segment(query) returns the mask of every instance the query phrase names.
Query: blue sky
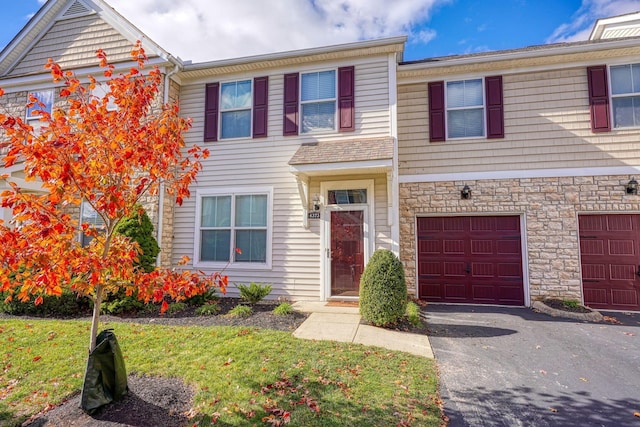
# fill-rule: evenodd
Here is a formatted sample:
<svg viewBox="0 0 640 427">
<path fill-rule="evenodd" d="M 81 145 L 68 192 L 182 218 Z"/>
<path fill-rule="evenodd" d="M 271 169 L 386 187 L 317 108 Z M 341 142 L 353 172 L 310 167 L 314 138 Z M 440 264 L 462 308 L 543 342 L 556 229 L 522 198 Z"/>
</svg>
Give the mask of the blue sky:
<svg viewBox="0 0 640 427">
<path fill-rule="evenodd" d="M 177 56 L 197 62 L 342 43 L 366 39 L 404 34 L 409 36 L 404 60 L 415 60 L 429 57 L 508 49 L 553 42 L 585 40 L 596 19 L 640 10 L 640 0 L 272 0 L 266 1 L 244 0 L 107 0 L 107 2 L 168 51 Z M 45 0 L 4 0 L 0 29 L 0 46 L 6 46 Z"/>
</svg>

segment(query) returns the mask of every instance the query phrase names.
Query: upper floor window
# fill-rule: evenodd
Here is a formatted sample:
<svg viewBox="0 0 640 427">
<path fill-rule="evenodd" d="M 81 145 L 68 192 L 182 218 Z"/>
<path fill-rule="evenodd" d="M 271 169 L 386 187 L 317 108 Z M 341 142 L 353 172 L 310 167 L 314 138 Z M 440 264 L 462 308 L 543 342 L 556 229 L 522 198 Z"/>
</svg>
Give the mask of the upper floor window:
<svg viewBox="0 0 640 427">
<path fill-rule="evenodd" d="M 328 131 L 351 132 L 355 131 L 356 122 L 355 105 L 355 66 L 344 66 L 336 70 L 302 73 L 295 72 L 284 74 L 283 124 L 283 136 L 293 136 L 302 133 L 308 133 Z"/>
<path fill-rule="evenodd" d="M 505 138 L 504 119 L 504 105 L 502 75 L 484 77 L 484 79 L 472 79 L 446 82 L 442 81 L 428 82 L 428 96 L 429 142 L 443 142 L 450 138 L 485 137 L 489 139 Z"/>
<path fill-rule="evenodd" d="M 252 88 L 251 80 L 240 81 L 225 83 L 221 84 L 220 108 L 221 112 L 221 139 L 247 137 L 251 136 L 251 118 L 252 96 Z"/>
<path fill-rule="evenodd" d="M 26 116 L 27 120 L 35 120 L 40 118 L 42 115 L 38 112 L 44 111 L 50 114 L 52 113 L 53 104 L 54 100 L 54 90 L 42 90 L 40 91 L 34 91 L 29 93 L 27 101 L 31 106 L 27 107 L 27 114 Z M 37 102 L 32 102 L 33 97 L 39 101 Z"/>
<path fill-rule="evenodd" d="M 613 114 L 613 124 L 615 128 L 640 126 L 640 64 L 627 64 L 629 65 L 610 66 L 611 93 Z"/>
<path fill-rule="evenodd" d="M 98 84 L 92 89 L 91 94 L 92 96 L 96 97 L 99 102 L 102 102 L 104 97 L 108 94 L 109 86 L 104 83 L 102 84 Z M 114 111 L 118 110 L 118 107 L 113 96 L 109 96 L 106 107 L 108 111 Z"/>
<path fill-rule="evenodd" d="M 335 130 L 336 102 L 336 75 L 335 70 L 326 71 L 301 74 L 301 95 L 300 99 L 302 114 L 302 133 Z"/>
<path fill-rule="evenodd" d="M 221 83 L 217 82 L 205 84 L 204 132 L 203 139 L 207 142 L 215 141 L 219 139 L 244 138 L 267 138 L 268 116 L 268 76 L 257 77 L 252 80 L 245 80 Z"/>
<path fill-rule="evenodd" d="M 447 134 L 448 138 L 483 137 L 485 132 L 484 127 L 485 118 L 484 115 L 484 107 L 483 86 L 482 79 L 474 79 L 472 80 L 452 81 L 446 83 Z"/>
</svg>

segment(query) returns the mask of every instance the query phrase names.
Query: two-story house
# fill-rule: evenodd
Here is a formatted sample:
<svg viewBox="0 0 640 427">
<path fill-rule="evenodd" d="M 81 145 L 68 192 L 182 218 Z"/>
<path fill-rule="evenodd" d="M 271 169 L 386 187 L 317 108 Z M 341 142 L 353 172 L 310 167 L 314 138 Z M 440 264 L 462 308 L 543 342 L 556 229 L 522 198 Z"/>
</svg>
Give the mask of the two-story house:
<svg viewBox="0 0 640 427">
<path fill-rule="evenodd" d="M 400 250 L 411 289 L 421 298 L 440 302 L 521 305 L 546 297 L 577 300 L 595 308 L 640 310 L 640 198 L 635 177 L 640 177 L 640 64 L 639 13 L 598 21 L 589 41 L 539 46 L 513 50 L 437 58 L 401 63 L 398 68 L 398 119 L 401 243 Z"/>
<path fill-rule="evenodd" d="M 595 308 L 640 310 L 640 198 L 635 177 L 640 178 L 640 63 L 640 19 L 637 14 L 599 20 L 589 41 L 402 62 L 405 36 L 203 63 L 183 62 L 163 50 L 102 0 L 49 0 L 0 54 L 0 85 L 7 93 L 0 101 L 7 110 L 30 117 L 25 105 L 30 92 L 53 105 L 61 101 L 43 66 L 49 56 L 81 76 L 97 72 L 94 50 L 102 47 L 119 70 L 130 67 L 128 50 L 138 39 L 166 78 L 161 101 L 179 98 L 182 114 L 194 120 L 185 140 L 211 150 L 189 198 L 179 208 L 165 195 L 145 201 L 162 249 L 159 264 L 173 268 L 184 255 L 192 259 L 188 267 L 210 272 L 224 270 L 235 283 L 259 282 L 273 285 L 272 297 L 306 300 L 357 299 L 360 276 L 373 250 L 384 247 L 398 253 L 404 265 L 410 294 L 434 302 L 524 305 L 545 297 L 579 300 Z M 36 192 L 38 184 L 23 182 L 19 164 L 8 171 L 11 180 Z M 83 207 L 76 214 L 85 221 L 94 221 L 93 212 Z"/>
</svg>

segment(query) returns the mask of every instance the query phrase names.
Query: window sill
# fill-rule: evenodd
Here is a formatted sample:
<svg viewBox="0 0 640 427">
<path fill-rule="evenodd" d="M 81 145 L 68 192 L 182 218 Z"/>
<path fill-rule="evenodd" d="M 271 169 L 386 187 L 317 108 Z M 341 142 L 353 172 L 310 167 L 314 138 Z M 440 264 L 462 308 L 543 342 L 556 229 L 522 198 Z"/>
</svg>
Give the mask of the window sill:
<svg viewBox="0 0 640 427">
<path fill-rule="evenodd" d="M 193 267 L 207 270 L 226 271 L 257 270 L 272 270 L 271 262 L 265 263 L 246 263 L 238 262 L 234 263 L 216 262 L 212 262 L 200 261 L 198 262 L 194 262 Z"/>
</svg>

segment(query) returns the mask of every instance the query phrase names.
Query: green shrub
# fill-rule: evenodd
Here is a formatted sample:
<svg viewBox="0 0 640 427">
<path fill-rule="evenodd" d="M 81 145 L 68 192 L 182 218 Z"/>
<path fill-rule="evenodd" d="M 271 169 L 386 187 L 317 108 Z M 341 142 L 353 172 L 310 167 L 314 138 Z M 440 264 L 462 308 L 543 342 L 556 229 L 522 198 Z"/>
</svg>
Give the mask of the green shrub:
<svg viewBox="0 0 640 427">
<path fill-rule="evenodd" d="M 122 219 L 116 227 L 115 232 L 128 237 L 139 244 L 142 254 L 138 254 L 138 260 L 137 265 L 145 271 L 150 272 L 154 270 L 157 256 L 160 251 L 157 241 L 153 234 L 153 226 L 147 214 L 139 205 L 138 209 L 128 216 Z"/>
<path fill-rule="evenodd" d="M 566 308 L 573 308 L 573 309 L 577 308 L 580 304 L 580 302 L 576 300 L 563 300 L 562 303 Z"/>
<path fill-rule="evenodd" d="M 416 327 L 421 325 L 422 322 L 420 316 L 420 309 L 418 305 L 412 301 L 408 301 L 406 308 L 406 315 L 409 322 Z"/>
<path fill-rule="evenodd" d="M 145 303 L 141 301 L 135 296 L 127 296 L 123 289 L 118 292 L 108 296 L 101 306 L 102 313 L 114 315 L 123 314 L 131 314 L 143 311 L 147 308 Z"/>
<path fill-rule="evenodd" d="M 294 313 L 294 311 L 291 304 L 287 302 L 283 302 L 273 309 L 273 314 L 276 315 L 282 316 L 289 315 Z"/>
<path fill-rule="evenodd" d="M 389 250 L 380 249 L 374 252 L 361 277 L 359 297 L 360 313 L 364 320 L 378 326 L 384 326 L 396 323 L 399 319 L 405 315 L 407 300 L 408 299 L 404 272 L 402 265 L 398 258 Z"/>
<path fill-rule="evenodd" d="M 209 316 L 217 314 L 221 309 L 218 303 L 219 302 L 207 302 L 197 308 L 196 307 L 195 313 L 198 315 L 205 316 Z"/>
<path fill-rule="evenodd" d="M 243 305 L 239 305 L 231 309 L 227 314 L 227 316 L 232 317 L 246 317 L 250 316 L 253 312 L 253 310 L 248 306 Z"/>
<path fill-rule="evenodd" d="M 217 295 L 216 288 L 211 287 L 207 292 L 202 294 L 196 295 L 186 299 L 185 301 L 188 305 L 193 306 L 200 307 L 198 306 L 208 305 L 215 302 L 221 298 Z"/>
<path fill-rule="evenodd" d="M 170 303 L 168 308 L 167 311 L 168 314 L 174 314 L 183 311 L 187 308 L 187 304 L 183 302 L 173 302 L 175 303 Z"/>
<path fill-rule="evenodd" d="M 264 285 L 253 282 L 251 282 L 249 286 L 241 284 L 236 285 L 240 292 L 240 295 L 243 300 L 251 304 L 255 304 L 259 302 L 265 298 L 272 290 L 272 285 Z"/>
<path fill-rule="evenodd" d="M 14 298 L 13 300 L 7 303 L 3 302 L 9 294 L 4 293 L 0 293 L 0 312 L 16 315 L 29 315 L 43 317 L 75 317 L 81 315 L 90 313 L 93 305 L 89 298 L 85 297 L 80 297 L 74 292 L 67 290 L 63 290 L 62 296 L 44 296 L 42 304 L 36 305 L 33 300 L 25 302 L 21 302 Z"/>
</svg>

